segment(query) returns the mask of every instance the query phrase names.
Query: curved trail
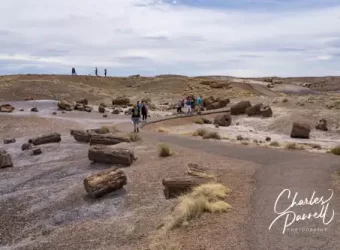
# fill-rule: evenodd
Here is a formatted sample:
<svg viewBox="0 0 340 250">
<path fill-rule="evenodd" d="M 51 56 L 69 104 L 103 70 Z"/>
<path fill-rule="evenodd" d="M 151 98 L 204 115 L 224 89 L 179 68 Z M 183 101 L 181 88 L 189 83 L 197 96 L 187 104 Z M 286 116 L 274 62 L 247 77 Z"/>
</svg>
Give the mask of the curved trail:
<svg viewBox="0 0 340 250">
<path fill-rule="evenodd" d="M 222 142 L 199 140 L 194 140 L 189 138 L 150 132 L 141 133 L 149 139 L 158 142 L 167 143 L 228 157 L 257 163 L 261 165 L 255 176 L 256 189 L 251 202 L 252 212 L 245 230 L 247 232 L 249 249 L 339 249 L 340 243 L 339 208 L 340 202 L 338 193 L 334 193 L 325 216 L 325 223 L 320 219 L 307 219 L 293 223 L 293 215 L 321 212 L 322 206 L 317 204 L 300 206 L 294 206 L 290 209 L 291 213 L 288 219 L 288 223 L 292 222 L 291 226 L 283 232 L 286 215 L 277 220 L 269 231 L 269 226 L 278 215 L 274 211 L 274 205 L 277 198 L 284 189 L 288 189 L 292 192 L 290 198 L 286 192 L 277 205 L 277 212 L 287 210 L 292 203 L 295 192 L 298 192 L 296 203 L 301 199 L 310 199 L 314 191 L 316 192 L 314 198 L 324 196 L 324 201 L 330 196 L 332 187 L 331 174 L 340 168 L 339 157 L 327 154 L 319 154 L 304 152 L 296 152 L 266 148 L 251 147 Z M 333 209 L 335 213 L 334 218 L 329 224 L 325 225 L 331 218 Z M 177 119 L 172 116 L 167 119 Z M 157 121 L 150 122 L 155 124 Z"/>
</svg>

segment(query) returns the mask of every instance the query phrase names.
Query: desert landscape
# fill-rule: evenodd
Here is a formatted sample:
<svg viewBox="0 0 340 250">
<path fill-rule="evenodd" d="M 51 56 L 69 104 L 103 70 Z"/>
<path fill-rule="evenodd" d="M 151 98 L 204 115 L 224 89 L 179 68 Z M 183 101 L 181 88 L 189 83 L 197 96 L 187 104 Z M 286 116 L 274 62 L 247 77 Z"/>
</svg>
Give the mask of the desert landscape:
<svg viewBox="0 0 340 250">
<path fill-rule="evenodd" d="M 24 250 L 29 249 L 120 249 L 180 250 L 271 249 L 336 249 L 339 245 L 339 214 L 340 96 L 340 77 L 310 77 L 288 78 L 271 77 L 255 78 L 239 78 L 228 76 L 205 76 L 191 77 L 176 75 L 108 77 L 55 75 L 0 75 L 0 132 L 2 145 L 0 155 L 0 249 Z M 334 190 L 331 207 L 335 212 L 335 218 L 327 227 L 327 233 L 305 234 L 290 231 L 283 235 L 281 226 L 267 230 L 275 216 L 273 208 L 277 196 L 286 188 L 296 191 L 303 198 L 315 191 L 320 195 L 329 196 L 328 189 Z M 131 108 L 137 101 L 146 101 L 150 110 L 148 121 L 142 124 L 140 133 L 132 133 Z M 188 95 L 203 96 L 203 108 L 195 110 L 192 115 L 176 113 L 176 104 Z M 294 223 L 294 227 L 325 228 L 323 221 L 305 220 Z M 300 212 L 313 212 L 314 207 L 303 207 Z M 280 204 L 281 208 L 287 207 L 287 201 Z"/>
</svg>

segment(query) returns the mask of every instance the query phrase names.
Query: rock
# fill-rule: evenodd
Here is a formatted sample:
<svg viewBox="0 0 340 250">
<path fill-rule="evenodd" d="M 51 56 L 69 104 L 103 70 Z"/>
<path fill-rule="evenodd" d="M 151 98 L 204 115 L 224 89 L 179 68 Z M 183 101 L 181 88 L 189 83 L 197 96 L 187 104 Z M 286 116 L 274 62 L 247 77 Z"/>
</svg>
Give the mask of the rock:
<svg viewBox="0 0 340 250">
<path fill-rule="evenodd" d="M 217 125 L 226 127 L 231 125 L 232 119 L 230 115 L 228 114 L 221 114 L 223 115 L 219 115 L 214 118 L 214 122 L 215 126 L 217 123 Z"/>
<path fill-rule="evenodd" d="M 61 135 L 58 133 L 49 133 L 51 134 L 47 134 L 31 139 L 32 142 L 34 146 L 38 145 L 50 143 L 59 143 L 61 140 Z"/>
<path fill-rule="evenodd" d="M 268 83 L 270 84 L 267 84 L 267 88 L 274 88 L 274 85 L 272 83 Z"/>
<path fill-rule="evenodd" d="M 268 142 L 272 141 L 271 140 L 271 137 L 266 137 L 265 141 L 266 140 Z"/>
<path fill-rule="evenodd" d="M 103 118 L 107 118 L 108 116 L 109 115 L 105 114 L 104 113 Z"/>
<path fill-rule="evenodd" d="M 27 150 L 32 149 L 32 147 L 33 147 L 31 143 L 24 143 L 21 147 L 22 151 L 26 151 Z"/>
<path fill-rule="evenodd" d="M 278 79 L 273 79 L 272 82 L 274 84 L 281 84 L 284 82 L 282 80 Z"/>
<path fill-rule="evenodd" d="M 123 97 L 117 97 L 117 98 L 112 100 L 112 104 L 115 105 L 129 105 L 130 103 L 130 99 L 126 97 L 122 96 Z"/>
<path fill-rule="evenodd" d="M 24 110 L 25 109 L 20 109 L 19 111 L 23 112 Z"/>
<path fill-rule="evenodd" d="M 246 114 L 249 116 L 252 116 L 261 115 L 261 109 L 263 105 L 262 103 L 258 103 L 260 104 L 256 104 L 247 108 L 246 110 Z"/>
<path fill-rule="evenodd" d="M 215 124 L 215 128 L 219 128 L 219 124 Z"/>
<path fill-rule="evenodd" d="M 62 110 L 71 111 L 72 109 L 72 105 L 68 102 L 64 100 L 60 100 L 62 101 L 58 102 L 58 108 Z"/>
<path fill-rule="evenodd" d="M 235 104 L 231 107 L 231 113 L 232 115 L 236 115 L 245 114 L 246 113 L 246 109 L 249 107 L 251 107 L 251 103 L 248 101 L 243 101 L 239 102 Z"/>
<path fill-rule="evenodd" d="M 108 106 L 104 103 L 100 103 L 99 107 L 100 106 L 101 106 L 105 108 Z"/>
<path fill-rule="evenodd" d="M 297 138 L 308 139 L 310 138 L 310 134 L 311 128 L 309 125 L 300 123 L 294 122 L 292 128 L 291 134 L 291 138 Z"/>
<path fill-rule="evenodd" d="M 91 110 L 93 109 L 89 106 L 85 106 L 84 111 L 89 112 L 93 111 Z"/>
<path fill-rule="evenodd" d="M 115 115 L 120 114 L 120 110 L 118 109 L 114 109 L 112 112 L 112 114 L 117 114 Z"/>
<path fill-rule="evenodd" d="M 31 108 L 31 112 L 38 112 L 38 109 L 36 107 L 32 107 L 34 108 Z"/>
<path fill-rule="evenodd" d="M 231 101 L 228 99 L 224 99 L 216 98 L 211 96 L 211 97 L 203 99 L 203 105 L 207 110 L 211 110 L 223 108 L 227 106 L 227 104 Z"/>
<path fill-rule="evenodd" d="M 65 111 L 62 111 L 62 113 L 65 113 Z"/>
<path fill-rule="evenodd" d="M 57 115 L 57 112 L 53 112 L 52 115 Z"/>
<path fill-rule="evenodd" d="M 35 148 L 34 150 L 33 148 L 32 155 L 40 155 L 42 152 L 43 151 L 39 148 Z"/>
<path fill-rule="evenodd" d="M 77 130 L 71 130 L 71 134 L 74 138 L 76 141 L 85 142 L 87 143 L 90 142 L 91 138 L 91 133 L 89 131 Z"/>
<path fill-rule="evenodd" d="M 105 111 L 105 107 L 101 106 L 99 106 L 98 109 L 99 113 L 105 113 L 106 109 Z"/>
<path fill-rule="evenodd" d="M 78 104 L 88 105 L 88 101 L 85 97 L 85 99 L 82 99 L 75 102 Z"/>
<path fill-rule="evenodd" d="M 211 86 L 209 87 L 217 89 L 228 87 L 229 87 L 229 84 L 221 82 L 215 82 L 209 85 Z"/>
<path fill-rule="evenodd" d="M 10 113 L 14 111 L 15 109 L 16 108 L 9 104 L 4 104 L 0 106 L 0 112 Z"/>
<path fill-rule="evenodd" d="M 76 103 L 76 106 L 75 104 L 74 109 L 80 111 L 84 111 L 85 109 L 85 105 L 80 103 Z"/>
<path fill-rule="evenodd" d="M 10 138 L 12 139 L 4 139 L 3 143 L 5 144 L 9 144 L 17 142 L 16 141 L 16 139 L 14 138 Z"/>
<path fill-rule="evenodd" d="M 108 146 L 92 146 L 89 151 L 88 153 L 88 157 L 90 161 L 104 163 L 121 165 L 126 166 L 130 166 L 136 159 L 134 152 L 128 149 L 116 148 L 112 148 Z"/>
<path fill-rule="evenodd" d="M 24 100 L 27 101 L 34 100 L 33 97 L 29 96 L 30 97 L 25 97 Z"/>
<path fill-rule="evenodd" d="M 240 123 L 238 122 L 236 123 L 237 127 Z"/>
<path fill-rule="evenodd" d="M 122 137 L 114 135 L 100 135 L 92 134 L 91 137 L 90 141 L 90 145 L 115 145 L 124 142 L 130 142 L 130 139 L 126 137 Z"/>
<path fill-rule="evenodd" d="M 325 119 L 320 119 L 322 120 L 319 120 L 315 128 L 318 130 L 327 131 L 328 131 L 327 122 Z"/>
<path fill-rule="evenodd" d="M 2 168 L 13 167 L 13 165 L 11 157 L 9 153 L 4 149 L 0 149 L 0 169 Z"/>
<path fill-rule="evenodd" d="M 213 122 L 206 118 L 202 117 L 202 120 L 204 124 L 212 124 Z"/>
<path fill-rule="evenodd" d="M 127 178 L 122 170 L 121 170 L 117 168 L 112 168 L 100 172 L 90 176 L 84 179 L 84 185 L 85 189 L 90 197 L 93 198 L 98 198 L 115 191 L 121 188 L 125 185 L 127 184 Z"/>
<path fill-rule="evenodd" d="M 282 101 L 283 103 L 287 103 L 289 100 L 286 98 L 285 97 Z"/>
<path fill-rule="evenodd" d="M 262 106 L 261 109 L 261 113 L 262 117 L 266 117 L 266 118 L 268 117 L 272 117 L 273 113 L 271 107 L 268 105 L 264 106 Z"/>
</svg>

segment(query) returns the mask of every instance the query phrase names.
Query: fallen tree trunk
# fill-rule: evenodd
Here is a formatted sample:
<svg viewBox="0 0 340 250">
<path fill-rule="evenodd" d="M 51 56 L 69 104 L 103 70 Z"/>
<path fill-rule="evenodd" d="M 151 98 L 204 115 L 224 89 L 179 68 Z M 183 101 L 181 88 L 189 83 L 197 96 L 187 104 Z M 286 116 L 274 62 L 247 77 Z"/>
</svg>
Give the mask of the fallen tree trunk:
<svg viewBox="0 0 340 250">
<path fill-rule="evenodd" d="M 48 134 L 37 137 L 30 140 L 35 146 L 38 145 L 50 143 L 59 143 L 61 140 L 61 135 L 58 133 L 50 133 L 52 134 Z"/>
<path fill-rule="evenodd" d="M 200 178 L 196 178 L 190 177 L 184 176 L 186 177 L 169 178 L 163 179 L 164 193 L 164 194 L 167 199 L 176 197 L 189 192 L 193 189 L 192 188 L 208 182 L 210 181 L 208 179 Z"/>
<path fill-rule="evenodd" d="M 94 175 L 88 177 L 84 179 L 84 185 L 85 189 L 90 197 L 92 198 L 96 198 L 101 197 L 109 193 L 121 188 L 125 185 L 127 184 L 127 178 L 122 170 L 120 170 L 117 168 L 111 168 L 98 173 Z"/>
<path fill-rule="evenodd" d="M 0 149 L 0 168 L 14 167 L 13 166 L 13 165 L 11 157 L 9 153 L 7 153 L 7 151 L 3 149 Z"/>
<path fill-rule="evenodd" d="M 74 137 L 76 141 L 85 142 L 87 143 L 90 142 L 91 138 L 91 133 L 87 131 L 79 130 L 71 130 L 71 135 L 73 135 L 73 137 Z"/>
<path fill-rule="evenodd" d="M 90 145 L 97 145 L 95 144 L 104 145 L 113 145 L 118 144 L 124 142 L 130 142 L 129 138 L 116 136 L 114 135 L 104 135 L 94 134 L 93 136 L 92 134 L 90 141 Z"/>
<path fill-rule="evenodd" d="M 104 146 L 95 146 L 91 147 L 88 153 L 88 157 L 90 161 L 103 163 L 116 164 L 126 166 L 130 166 L 136 159 L 136 158 L 133 151 L 128 149 L 116 148 L 112 148 Z"/>
</svg>

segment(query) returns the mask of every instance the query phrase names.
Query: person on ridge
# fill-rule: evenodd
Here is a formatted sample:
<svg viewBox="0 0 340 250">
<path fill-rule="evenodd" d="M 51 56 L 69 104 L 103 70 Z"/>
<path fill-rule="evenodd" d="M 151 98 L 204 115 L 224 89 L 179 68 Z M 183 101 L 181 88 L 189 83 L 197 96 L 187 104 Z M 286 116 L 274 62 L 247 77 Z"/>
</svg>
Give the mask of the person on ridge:
<svg viewBox="0 0 340 250">
<path fill-rule="evenodd" d="M 76 71 L 74 67 L 72 69 L 72 75 L 76 75 Z"/>
<path fill-rule="evenodd" d="M 134 132 L 139 132 L 140 115 L 140 109 L 136 106 L 138 105 L 134 105 L 134 107 L 132 109 L 132 114 L 131 118 L 134 126 Z"/>
<path fill-rule="evenodd" d="M 98 76 L 98 70 L 96 66 L 95 71 L 95 75 Z"/>
<path fill-rule="evenodd" d="M 104 72 L 105 78 L 107 75 L 107 69 L 105 69 Z"/>
</svg>

